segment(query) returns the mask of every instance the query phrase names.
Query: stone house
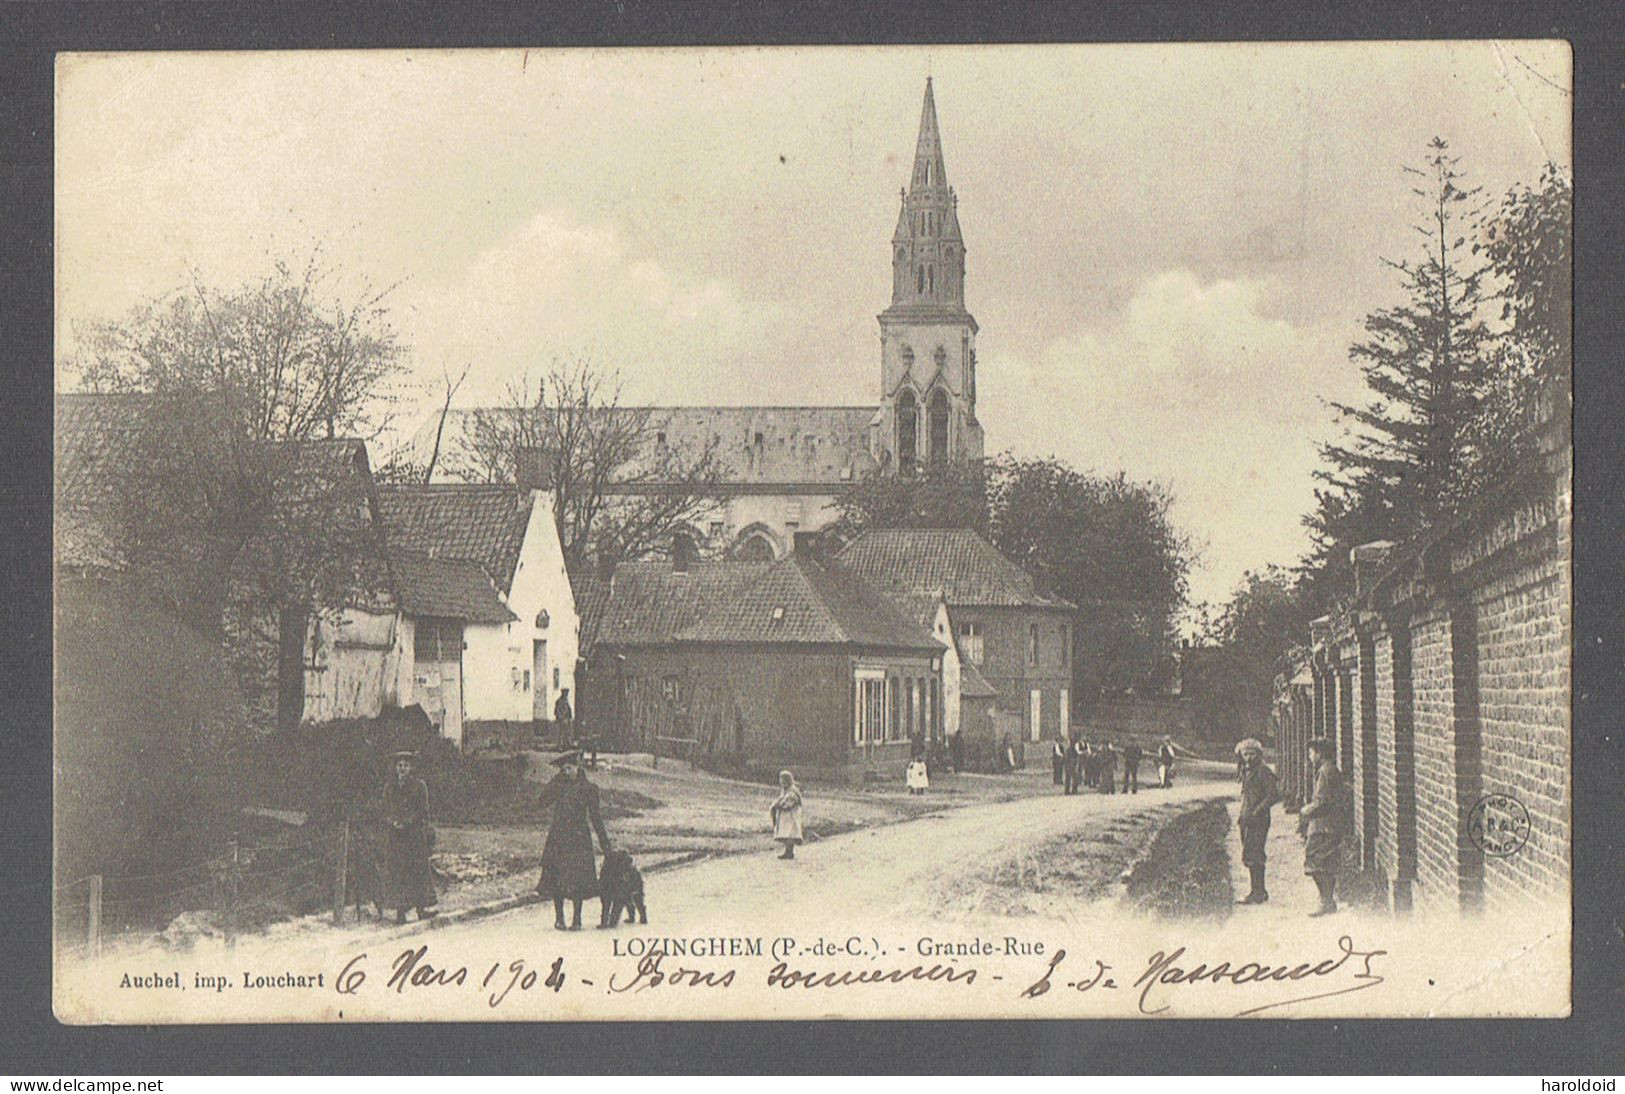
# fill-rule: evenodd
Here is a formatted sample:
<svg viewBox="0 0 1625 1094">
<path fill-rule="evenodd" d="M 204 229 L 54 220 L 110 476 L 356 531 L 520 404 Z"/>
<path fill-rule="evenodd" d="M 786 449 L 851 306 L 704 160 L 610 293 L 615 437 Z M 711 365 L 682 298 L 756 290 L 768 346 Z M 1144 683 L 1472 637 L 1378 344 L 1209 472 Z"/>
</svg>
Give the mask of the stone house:
<svg viewBox="0 0 1625 1094">
<path fill-rule="evenodd" d="M 942 740 L 949 720 L 959 720 L 958 673 L 951 694 L 943 680 L 952 656 L 951 623 L 941 599 L 902 596 L 862 581 L 842 566 L 802 553 L 774 563 L 699 559 L 680 544 L 669 559 L 620 564 L 610 577 L 578 580 L 578 594 L 589 607 L 583 632 L 592 636 L 585 708 L 623 748 L 684 756 L 719 755 L 762 766 L 791 761 L 826 769 L 851 769 L 869 765 L 897 766 L 907 758 L 911 734 Z"/>
<path fill-rule="evenodd" d="M 964 529 L 885 529 L 862 533 L 837 556 L 839 562 L 864 580 L 901 593 L 940 596 L 951 615 L 959 657 L 993 688 L 997 697 L 988 733 L 1008 733 L 1026 745 L 1070 731 L 1076 608 L 1064 599 L 1038 591 L 1031 576 L 975 531 Z M 980 733 L 982 727 L 966 727 L 967 734 Z"/>
<path fill-rule="evenodd" d="M 527 740 L 541 723 L 550 723 L 559 694 L 575 688 L 579 622 L 552 511 L 551 496 L 541 491 L 520 492 L 511 486 L 447 485 L 385 485 L 378 487 L 379 507 L 401 596 L 399 699 L 401 705 L 421 704 L 447 736 L 473 749 L 494 735 Z"/>
</svg>

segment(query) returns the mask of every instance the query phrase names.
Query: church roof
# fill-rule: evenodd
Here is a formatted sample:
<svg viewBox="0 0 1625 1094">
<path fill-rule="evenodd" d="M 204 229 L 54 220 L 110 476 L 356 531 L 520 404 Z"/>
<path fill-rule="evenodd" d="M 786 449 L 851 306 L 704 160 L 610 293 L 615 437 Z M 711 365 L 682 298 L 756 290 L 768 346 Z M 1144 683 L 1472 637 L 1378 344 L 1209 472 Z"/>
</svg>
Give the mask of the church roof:
<svg viewBox="0 0 1625 1094">
<path fill-rule="evenodd" d="M 939 593 L 950 607 L 1022 607 L 1072 609 L 1073 605 L 1063 599 L 1038 592 L 1030 575 L 980 535 L 970 529 L 883 529 L 861 533 L 837 558 L 862 578 L 902 590 Z"/>
<path fill-rule="evenodd" d="M 941 652 L 945 647 L 904 614 L 888 595 L 868 585 L 842 566 L 820 563 L 802 555 L 791 555 L 730 597 L 714 604 L 694 623 L 676 633 L 678 642 L 763 644 L 836 645 Z"/>
<path fill-rule="evenodd" d="M 634 483 L 657 483 L 659 477 L 649 471 L 668 459 L 690 466 L 709 450 L 724 484 L 840 484 L 862 479 L 879 467 L 870 452 L 868 431 L 879 407 L 869 406 L 693 406 L 619 407 L 604 413 L 648 415 L 645 428 L 651 448 L 643 467 L 629 467 L 625 478 Z M 448 415 L 443 451 L 451 454 L 471 436 L 478 416 L 502 413 L 494 408 L 453 409 Z M 432 444 L 437 418 L 432 416 L 413 440 L 425 454 Z M 455 469 L 454 458 L 446 466 Z"/>
</svg>

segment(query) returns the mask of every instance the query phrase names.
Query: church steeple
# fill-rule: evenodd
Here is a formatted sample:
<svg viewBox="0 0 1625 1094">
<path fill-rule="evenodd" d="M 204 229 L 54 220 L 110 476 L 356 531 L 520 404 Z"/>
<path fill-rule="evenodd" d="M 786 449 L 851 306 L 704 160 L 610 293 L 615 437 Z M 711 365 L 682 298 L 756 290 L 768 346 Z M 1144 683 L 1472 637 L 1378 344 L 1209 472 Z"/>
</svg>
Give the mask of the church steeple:
<svg viewBox="0 0 1625 1094">
<path fill-rule="evenodd" d="M 957 216 L 957 197 L 948 185 L 932 84 L 927 78 L 912 172 L 902 198 L 898 226 L 893 238 L 894 276 L 893 306 L 921 305 L 963 308 L 964 248 Z"/>
<path fill-rule="evenodd" d="M 931 78 L 927 76 L 913 173 L 911 177 L 911 189 L 938 188 L 946 191 L 947 185 Z"/>
<path fill-rule="evenodd" d="M 981 459 L 983 449 L 982 430 L 976 418 L 976 322 L 964 305 L 965 248 L 957 215 L 957 196 L 948 184 L 932 83 L 927 77 L 912 171 L 900 195 L 901 208 L 892 241 L 894 281 L 891 305 L 878 317 L 882 336 L 882 406 L 874 443 L 881 465 L 907 474 L 920 465 Z"/>
</svg>

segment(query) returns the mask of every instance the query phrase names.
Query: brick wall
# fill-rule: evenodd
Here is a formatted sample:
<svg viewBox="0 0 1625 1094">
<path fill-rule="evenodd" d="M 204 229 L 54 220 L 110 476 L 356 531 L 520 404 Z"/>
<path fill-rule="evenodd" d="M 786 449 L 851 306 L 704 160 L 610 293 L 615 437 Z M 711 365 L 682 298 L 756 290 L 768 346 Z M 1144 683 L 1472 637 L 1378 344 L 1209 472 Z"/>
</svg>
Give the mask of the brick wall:
<svg viewBox="0 0 1625 1094">
<path fill-rule="evenodd" d="M 1418 906 L 1453 904 L 1459 901 L 1458 794 L 1455 763 L 1454 682 L 1452 667 L 1452 639 L 1449 612 L 1438 607 L 1412 622 L 1416 805 L 1417 817 L 1417 882 L 1413 896 Z"/>
<path fill-rule="evenodd" d="M 1390 906 L 1506 913 L 1568 893 L 1570 877 L 1571 491 L 1567 451 L 1559 446 L 1504 486 L 1464 520 L 1391 564 L 1343 616 L 1317 621 L 1311 640 L 1312 686 L 1283 686 L 1276 713 L 1289 787 L 1303 782 L 1301 757 L 1311 736 L 1334 736 L 1354 793 L 1353 833 L 1362 867 L 1374 873 Z M 1528 843 L 1504 855 L 1484 854 L 1470 834 L 1476 805 L 1488 795 L 1510 795 L 1529 813 Z"/>
<path fill-rule="evenodd" d="M 1490 910 L 1513 906 L 1538 893 L 1566 887 L 1569 876 L 1570 787 L 1568 578 L 1551 566 L 1533 566 L 1483 590 L 1475 603 L 1480 642 L 1479 682 L 1484 793 L 1511 793 L 1531 814 L 1528 846 L 1514 856 L 1484 859 L 1484 900 Z"/>
</svg>

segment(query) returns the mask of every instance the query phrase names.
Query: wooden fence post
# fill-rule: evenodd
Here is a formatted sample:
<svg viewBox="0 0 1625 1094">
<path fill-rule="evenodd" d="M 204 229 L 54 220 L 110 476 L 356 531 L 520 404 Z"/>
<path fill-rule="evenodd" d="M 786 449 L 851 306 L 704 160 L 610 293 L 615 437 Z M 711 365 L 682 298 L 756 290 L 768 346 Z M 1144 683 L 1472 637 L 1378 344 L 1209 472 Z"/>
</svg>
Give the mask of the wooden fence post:
<svg viewBox="0 0 1625 1094">
<path fill-rule="evenodd" d="M 346 817 L 341 835 L 340 850 L 333 902 L 333 921 L 335 926 L 341 925 L 347 887 L 347 872 L 350 835 L 350 820 Z"/>
<path fill-rule="evenodd" d="M 230 863 L 227 890 L 227 906 L 224 927 L 229 945 L 234 946 L 236 940 L 238 907 L 240 895 L 240 843 L 235 837 L 230 840 Z"/>
<path fill-rule="evenodd" d="M 91 957 L 99 957 L 101 952 L 101 931 L 103 880 L 102 875 L 92 875 L 89 879 L 88 911 L 87 920 L 87 950 Z"/>
</svg>

